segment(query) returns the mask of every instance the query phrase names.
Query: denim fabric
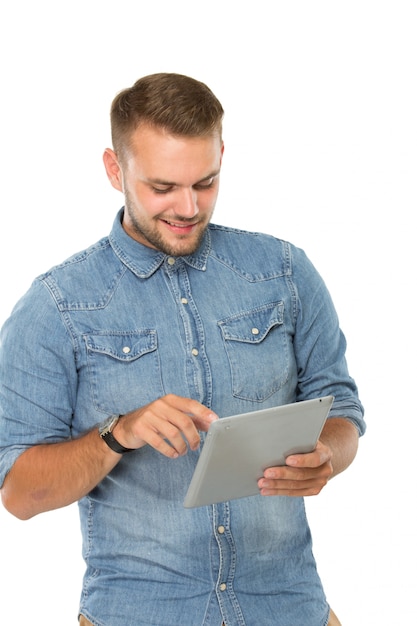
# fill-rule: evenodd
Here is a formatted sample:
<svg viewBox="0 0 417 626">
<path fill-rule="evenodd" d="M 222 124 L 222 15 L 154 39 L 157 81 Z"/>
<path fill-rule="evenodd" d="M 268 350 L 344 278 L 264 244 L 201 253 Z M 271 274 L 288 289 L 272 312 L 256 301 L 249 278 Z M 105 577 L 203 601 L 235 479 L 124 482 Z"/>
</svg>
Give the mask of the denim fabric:
<svg viewBox="0 0 417 626">
<path fill-rule="evenodd" d="M 123 414 L 170 392 L 197 399 L 222 416 L 329 394 L 336 396 L 331 415 L 342 415 L 353 421 L 362 435 L 365 427 L 355 384 L 349 376 L 344 358 L 345 341 L 326 287 L 302 250 L 273 237 L 211 225 L 197 254 L 175 259 L 134 242 L 123 230 L 119 212 L 109 237 L 37 278 L 3 327 L 0 363 L 0 483 L 20 453 L 36 443 L 62 441 L 81 434 L 114 413 Z M 185 509 L 182 504 L 199 452 L 193 452 L 172 461 L 147 446 L 124 456 L 111 473 L 79 504 L 86 570 L 79 609 L 91 621 L 102 626 L 150 625 L 175 626 L 185 621 L 191 625 L 217 626 L 224 620 L 228 625 L 325 626 L 329 609 L 316 568 L 303 499 L 257 496 L 196 509 Z"/>
<path fill-rule="evenodd" d="M 341 626 L 341 624 L 337 617 L 331 609 L 330 611 L 329 618 L 327 624 L 327 626 Z M 91 622 L 87 620 L 84 616 L 80 615 L 79 621 L 79 625 L 82 626 L 94 626 Z M 185 619 L 180 626 L 188 626 L 188 623 L 186 619 Z M 260 626 L 262 625 L 258 622 L 255 626 Z M 222 626 L 226 626 L 224 622 L 222 622 Z"/>
</svg>

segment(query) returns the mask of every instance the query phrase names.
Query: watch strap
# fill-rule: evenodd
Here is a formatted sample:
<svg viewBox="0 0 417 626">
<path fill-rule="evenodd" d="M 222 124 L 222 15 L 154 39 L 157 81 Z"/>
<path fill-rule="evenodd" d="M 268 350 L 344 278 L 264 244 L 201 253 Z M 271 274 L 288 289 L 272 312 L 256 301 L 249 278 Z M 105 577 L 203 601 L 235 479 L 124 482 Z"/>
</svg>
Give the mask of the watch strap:
<svg viewBox="0 0 417 626">
<path fill-rule="evenodd" d="M 133 450 L 133 449 L 125 447 L 118 442 L 112 433 L 113 429 L 116 425 L 120 416 L 113 416 L 113 419 L 110 424 L 109 428 L 105 428 L 102 430 L 100 430 L 100 436 L 111 449 L 115 452 L 120 454 L 124 454 Z"/>
</svg>

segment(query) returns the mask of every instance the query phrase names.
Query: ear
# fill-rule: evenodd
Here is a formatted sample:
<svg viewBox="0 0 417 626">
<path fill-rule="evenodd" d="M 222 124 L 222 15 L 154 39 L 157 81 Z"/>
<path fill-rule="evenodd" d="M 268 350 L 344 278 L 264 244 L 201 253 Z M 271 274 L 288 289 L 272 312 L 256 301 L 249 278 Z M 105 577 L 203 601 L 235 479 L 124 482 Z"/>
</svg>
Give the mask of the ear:
<svg viewBox="0 0 417 626">
<path fill-rule="evenodd" d="M 113 150 L 108 147 L 104 152 L 103 156 L 103 160 L 107 175 L 108 178 L 113 187 L 117 190 L 123 192 L 123 176 L 122 172 L 117 156 Z"/>
</svg>

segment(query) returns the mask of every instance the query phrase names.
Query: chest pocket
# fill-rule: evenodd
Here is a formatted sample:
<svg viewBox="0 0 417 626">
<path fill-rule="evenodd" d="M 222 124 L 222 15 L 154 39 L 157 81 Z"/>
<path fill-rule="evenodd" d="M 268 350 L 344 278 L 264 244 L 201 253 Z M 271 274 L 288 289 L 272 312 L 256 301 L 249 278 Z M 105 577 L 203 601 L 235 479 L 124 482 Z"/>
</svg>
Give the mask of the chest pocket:
<svg viewBox="0 0 417 626">
<path fill-rule="evenodd" d="M 104 331 L 97 333 L 84 335 L 87 352 L 88 369 L 93 403 L 95 408 L 108 414 L 128 412 L 146 404 L 163 394 L 159 358 L 157 347 L 157 335 L 156 330 L 145 329 L 133 331 Z"/>
<path fill-rule="evenodd" d="M 283 386 L 288 379 L 289 367 L 288 340 L 284 324 L 284 302 L 274 302 L 236 315 L 217 322 L 222 332 L 225 347 L 230 365 L 233 396 L 243 399 L 260 402 L 264 401 Z"/>
</svg>

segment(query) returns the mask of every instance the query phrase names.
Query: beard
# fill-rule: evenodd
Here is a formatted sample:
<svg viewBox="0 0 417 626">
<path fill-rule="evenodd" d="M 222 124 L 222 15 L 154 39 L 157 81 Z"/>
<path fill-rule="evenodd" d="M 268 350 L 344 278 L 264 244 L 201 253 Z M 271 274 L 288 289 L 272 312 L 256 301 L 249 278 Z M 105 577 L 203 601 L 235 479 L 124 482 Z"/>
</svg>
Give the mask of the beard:
<svg viewBox="0 0 417 626">
<path fill-rule="evenodd" d="M 135 239 L 143 244 L 156 249 L 161 252 L 169 256 L 185 256 L 193 254 L 200 246 L 207 230 L 208 224 L 212 214 L 211 212 L 208 220 L 199 222 L 193 235 L 177 235 L 174 242 L 169 241 L 158 229 L 156 225 L 162 217 L 151 218 L 140 220 L 127 193 L 125 193 L 125 210 L 129 217 L 131 229 L 136 236 Z M 187 224 L 194 223 L 194 220 L 189 220 L 182 217 L 176 217 L 171 219 L 174 222 Z"/>
</svg>

